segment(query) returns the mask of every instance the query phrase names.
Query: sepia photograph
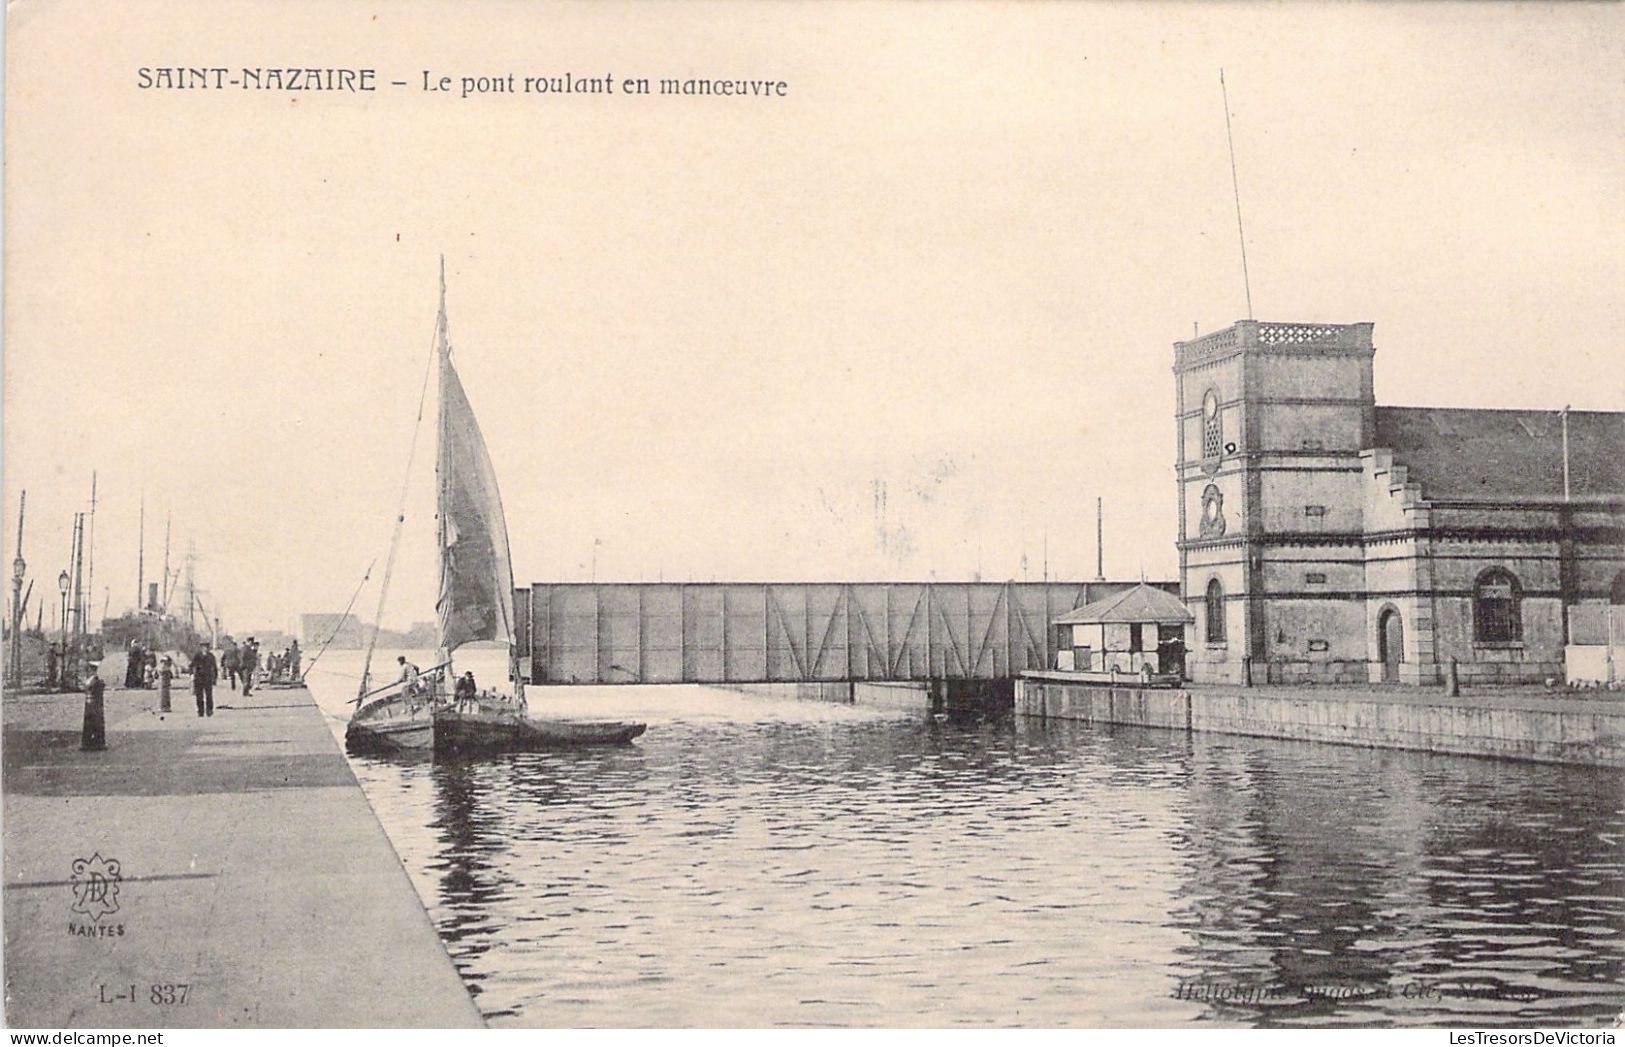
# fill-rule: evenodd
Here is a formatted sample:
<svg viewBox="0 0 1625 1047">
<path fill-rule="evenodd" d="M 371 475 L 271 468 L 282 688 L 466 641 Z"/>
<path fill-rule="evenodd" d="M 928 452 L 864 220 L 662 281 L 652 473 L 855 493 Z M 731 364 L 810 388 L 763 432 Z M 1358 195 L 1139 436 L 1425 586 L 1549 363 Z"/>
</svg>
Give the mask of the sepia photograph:
<svg viewBox="0 0 1625 1047">
<path fill-rule="evenodd" d="M 388 1029 L 1113 1030 L 1453 1030 L 1450 1043 L 1612 1043 L 1625 1012 L 1625 8 L 1617 4 L 912 2 L 15 0 L 5 14 L 1 563 L 8 564 L 0 716 L 4 1020 L 14 1043 L 204 1043 L 189 1030 Z M 1485 1030 L 1550 1030 L 1567 1038 L 1492 1041 Z"/>
</svg>

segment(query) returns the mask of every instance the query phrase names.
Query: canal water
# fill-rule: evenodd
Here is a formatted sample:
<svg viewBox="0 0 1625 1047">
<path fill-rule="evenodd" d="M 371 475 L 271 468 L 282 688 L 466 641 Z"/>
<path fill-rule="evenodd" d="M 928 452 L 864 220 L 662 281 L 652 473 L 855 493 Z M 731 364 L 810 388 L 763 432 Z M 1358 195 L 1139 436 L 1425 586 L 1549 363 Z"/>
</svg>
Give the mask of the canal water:
<svg viewBox="0 0 1625 1047">
<path fill-rule="evenodd" d="M 1020 721 L 966 724 L 840 705 L 765 699 L 712 688 L 532 689 L 532 713 L 645 719 L 650 731 L 630 747 L 452 762 L 351 758 L 356 772 L 479 1008 L 493 1026 L 1248 1026 L 1613 1024 L 1625 1003 L 1625 786 L 1617 772 L 1145 729 Z M 329 653 L 310 681 L 339 733 L 360 658 Z"/>
</svg>

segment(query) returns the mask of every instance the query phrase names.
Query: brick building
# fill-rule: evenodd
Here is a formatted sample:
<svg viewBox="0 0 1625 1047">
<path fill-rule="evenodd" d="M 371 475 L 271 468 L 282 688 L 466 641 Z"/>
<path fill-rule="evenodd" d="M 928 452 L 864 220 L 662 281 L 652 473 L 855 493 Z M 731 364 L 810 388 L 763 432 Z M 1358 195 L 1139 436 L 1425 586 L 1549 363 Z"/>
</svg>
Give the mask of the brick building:
<svg viewBox="0 0 1625 1047">
<path fill-rule="evenodd" d="M 1179 546 L 1182 595 L 1196 619 L 1187 666 L 1195 681 L 1374 682 L 1437 683 L 1454 658 L 1464 681 L 1535 681 L 1562 674 L 1567 608 L 1578 603 L 1625 603 L 1625 413 L 1382 407 L 1374 401 L 1372 323 L 1341 325 L 1242 321 L 1224 330 L 1174 345 L 1178 424 Z"/>
</svg>

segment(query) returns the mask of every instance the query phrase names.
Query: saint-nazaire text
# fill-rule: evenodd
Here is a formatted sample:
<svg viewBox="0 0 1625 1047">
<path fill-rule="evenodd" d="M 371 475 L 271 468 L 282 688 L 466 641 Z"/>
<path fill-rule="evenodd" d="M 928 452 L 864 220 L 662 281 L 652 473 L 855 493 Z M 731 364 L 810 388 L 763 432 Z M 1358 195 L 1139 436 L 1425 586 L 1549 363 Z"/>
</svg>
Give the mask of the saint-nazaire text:
<svg viewBox="0 0 1625 1047">
<path fill-rule="evenodd" d="M 327 91 L 371 92 L 376 90 L 377 72 L 374 68 L 256 67 L 160 67 L 138 67 L 137 87 L 144 90 L 224 90 Z"/>
</svg>

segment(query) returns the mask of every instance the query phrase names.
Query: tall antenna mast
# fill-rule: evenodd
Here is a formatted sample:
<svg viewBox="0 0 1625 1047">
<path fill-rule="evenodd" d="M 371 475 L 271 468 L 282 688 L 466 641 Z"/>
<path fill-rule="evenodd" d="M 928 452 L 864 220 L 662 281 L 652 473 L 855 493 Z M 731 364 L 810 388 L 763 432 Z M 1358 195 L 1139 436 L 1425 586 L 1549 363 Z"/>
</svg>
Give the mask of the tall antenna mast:
<svg viewBox="0 0 1625 1047">
<path fill-rule="evenodd" d="M 1232 174 L 1233 192 L 1236 209 L 1247 310 L 1246 320 L 1254 320 L 1254 315 L 1250 292 L 1250 279 L 1248 271 L 1242 215 L 1230 113 L 1223 70 L 1221 67 L 1220 72 L 1221 91 L 1224 103 L 1226 128 Z"/>
</svg>

